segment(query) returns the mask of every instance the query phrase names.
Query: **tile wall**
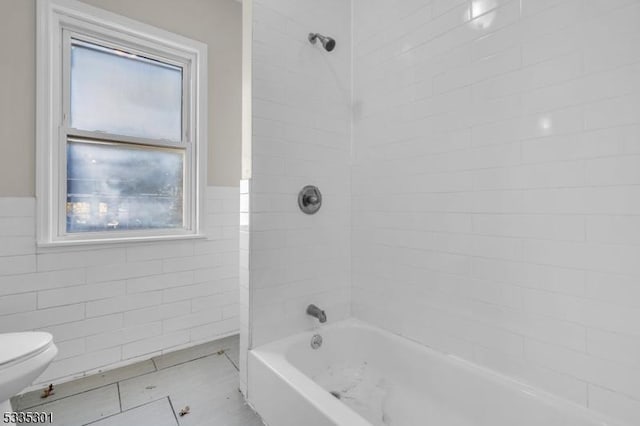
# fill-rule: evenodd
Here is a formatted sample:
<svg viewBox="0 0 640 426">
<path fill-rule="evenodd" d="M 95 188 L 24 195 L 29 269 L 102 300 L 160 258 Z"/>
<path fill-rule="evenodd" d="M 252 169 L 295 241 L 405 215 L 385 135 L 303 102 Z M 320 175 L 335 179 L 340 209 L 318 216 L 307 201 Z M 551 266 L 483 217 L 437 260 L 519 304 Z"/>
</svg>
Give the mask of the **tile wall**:
<svg viewBox="0 0 640 426">
<path fill-rule="evenodd" d="M 452 353 L 520 379 L 598 411 L 640 425 L 640 153 L 640 0 L 354 0 L 354 83 L 352 199 L 352 312 L 358 317 L 445 352 Z"/>
<path fill-rule="evenodd" d="M 239 190 L 233 187 L 209 187 L 207 191 L 206 212 L 206 239 L 110 246 L 39 249 L 35 244 L 35 198 L 0 198 L 0 333 L 31 330 L 44 330 L 52 333 L 60 353 L 37 383 L 65 380 L 100 370 L 111 368 L 238 332 L 239 326 L 238 299 L 238 242 Z"/>
<path fill-rule="evenodd" d="M 350 233 L 351 65 L 350 2 L 342 0 L 254 0 L 253 4 L 252 85 L 252 177 L 250 183 L 250 256 L 247 260 L 250 284 L 245 298 L 250 304 L 251 316 L 248 347 L 253 347 L 314 326 L 314 320 L 305 314 L 307 304 L 314 303 L 326 310 L 330 322 L 350 315 Z M 306 185 L 318 185 L 324 197 L 324 203 L 319 213 L 310 217 L 300 212 L 297 203 L 297 193 Z M 309 43 L 307 37 L 310 32 L 320 32 L 337 39 L 337 46 L 331 54 Z"/>
</svg>

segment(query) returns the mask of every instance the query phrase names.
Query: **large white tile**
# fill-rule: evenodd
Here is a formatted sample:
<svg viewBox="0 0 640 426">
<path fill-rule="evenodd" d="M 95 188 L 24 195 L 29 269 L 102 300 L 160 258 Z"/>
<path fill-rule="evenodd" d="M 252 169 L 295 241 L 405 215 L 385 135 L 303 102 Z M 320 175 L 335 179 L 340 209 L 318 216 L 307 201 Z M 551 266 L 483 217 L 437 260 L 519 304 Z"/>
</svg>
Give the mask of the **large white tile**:
<svg viewBox="0 0 640 426">
<path fill-rule="evenodd" d="M 85 392 L 47 403 L 31 408 L 30 411 L 45 412 L 51 412 L 53 420 L 51 425 L 83 425 L 116 414 L 120 411 L 120 406 L 117 385 L 113 384 Z"/>
<path fill-rule="evenodd" d="M 194 411 L 200 407 L 184 399 L 188 395 L 198 395 L 203 404 L 209 398 L 215 397 L 217 393 L 227 391 L 233 382 L 237 386 L 237 372 L 224 355 L 212 355 L 191 362 L 170 367 L 151 373 L 125 380 L 120 382 L 120 392 L 123 411 L 167 396 L 173 398 L 180 398 L 180 402 L 190 406 Z M 177 403 L 174 408 L 179 409 Z"/>
<path fill-rule="evenodd" d="M 36 309 L 37 296 L 35 292 L 27 293 L 12 295 L 0 296 L 0 315 L 6 315 L 14 313 L 18 313 L 28 311 L 32 311 Z"/>
<path fill-rule="evenodd" d="M 168 398 L 162 398 L 162 399 L 131 409 L 96 422 L 90 424 L 98 426 L 177 426 L 176 418 L 174 414 Z"/>
<path fill-rule="evenodd" d="M 74 304 L 69 306 L 55 307 L 46 309 L 22 312 L 2 316 L 2 321 L 0 324 L 0 332 L 5 332 L 28 331 L 35 329 L 82 320 L 84 317 L 84 308 L 83 304 Z"/>
<path fill-rule="evenodd" d="M 71 287 L 38 292 L 38 308 L 42 309 L 57 306 L 102 299 L 116 298 L 125 294 L 125 281 L 113 282 L 97 283 L 89 285 Z"/>
<path fill-rule="evenodd" d="M 54 383 L 54 394 L 45 400 L 51 402 L 89 391 L 95 389 L 104 387 L 129 378 L 149 373 L 156 370 L 151 360 L 149 360 L 113 370 L 95 374 L 79 379 L 59 384 Z M 42 404 L 41 393 L 40 389 L 16 397 L 12 399 L 12 403 L 15 409 L 20 410 L 24 410 Z"/>
</svg>

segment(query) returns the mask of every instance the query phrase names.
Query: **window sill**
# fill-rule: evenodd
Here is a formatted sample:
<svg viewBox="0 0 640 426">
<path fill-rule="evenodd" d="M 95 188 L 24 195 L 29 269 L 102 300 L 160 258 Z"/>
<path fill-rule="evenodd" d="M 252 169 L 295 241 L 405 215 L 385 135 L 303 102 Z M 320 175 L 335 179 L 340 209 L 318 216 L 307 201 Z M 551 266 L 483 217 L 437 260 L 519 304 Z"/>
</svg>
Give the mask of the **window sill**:
<svg viewBox="0 0 640 426">
<path fill-rule="evenodd" d="M 165 241 L 186 240 L 199 240 L 208 238 L 203 234 L 187 234 L 183 235 L 172 235 L 150 236 L 121 237 L 115 238 L 93 239 L 88 239 L 84 240 L 80 239 L 52 241 L 37 241 L 37 247 L 40 248 L 73 247 L 78 246 L 93 246 L 116 245 L 128 245 L 142 243 L 161 242 Z"/>
</svg>

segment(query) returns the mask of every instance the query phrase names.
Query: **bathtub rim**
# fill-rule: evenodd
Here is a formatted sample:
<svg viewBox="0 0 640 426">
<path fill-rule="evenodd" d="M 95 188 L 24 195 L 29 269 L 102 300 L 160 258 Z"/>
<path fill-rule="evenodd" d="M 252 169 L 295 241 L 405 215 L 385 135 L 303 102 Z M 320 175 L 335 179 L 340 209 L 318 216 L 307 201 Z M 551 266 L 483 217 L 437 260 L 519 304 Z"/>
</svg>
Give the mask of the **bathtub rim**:
<svg viewBox="0 0 640 426">
<path fill-rule="evenodd" d="M 269 370 L 289 386 L 304 399 L 336 425 L 365 426 L 372 426 L 369 422 L 345 404 L 338 400 L 312 379 L 287 360 L 284 354 L 268 350 L 264 351 L 259 348 L 249 351 L 249 356 Z M 251 377 L 249 377 L 249 384 L 248 403 L 252 403 L 252 391 Z M 294 336 L 300 338 L 300 334 Z"/>
<path fill-rule="evenodd" d="M 524 394 L 525 398 L 536 400 L 541 404 L 574 415 L 578 418 L 593 422 L 599 426 L 632 426 L 621 419 L 613 418 L 597 411 L 588 408 L 573 401 L 521 381 L 516 378 L 470 361 L 456 355 L 444 353 L 410 338 L 396 334 L 356 318 L 352 317 L 301 332 L 249 350 L 249 354 L 269 368 L 279 377 L 291 386 L 316 408 L 324 413 L 338 425 L 345 424 L 356 426 L 372 426 L 369 422 L 345 404 L 338 400 L 288 360 L 285 351 L 294 343 L 307 341 L 315 334 L 322 334 L 335 329 L 363 329 L 375 333 L 398 344 L 408 346 L 409 350 L 416 350 L 428 357 L 433 357 L 452 368 L 459 368 L 470 374 L 481 377 L 493 383 L 507 388 L 518 394 Z"/>
</svg>

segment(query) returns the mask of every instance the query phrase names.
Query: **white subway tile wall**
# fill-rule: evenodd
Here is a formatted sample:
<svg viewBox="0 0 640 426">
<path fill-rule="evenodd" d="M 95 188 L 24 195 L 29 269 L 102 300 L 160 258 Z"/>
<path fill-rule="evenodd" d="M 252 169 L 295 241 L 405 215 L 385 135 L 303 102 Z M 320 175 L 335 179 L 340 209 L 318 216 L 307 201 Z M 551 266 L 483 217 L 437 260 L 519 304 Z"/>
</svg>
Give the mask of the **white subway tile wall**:
<svg viewBox="0 0 640 426">
<path fill-rule="evenodd" d="M 640 0 L 354 0 L 354 69 L 352 243 L 353 315 L 435 348 L 461 356 L 633 424 L 640 422 Z M 272 120 L 257 128 L 272 132 L 283 131 Z"/>
<path fill-rule="evenodd" d="M 250 286 L 247 283 L 245 299 L 250 306 L 252 321 L 248 321 L 252 341 L 245 344 L 253 347 L 311 327 L 315 320 L 305 314 L 307 304 L 314 303 L 326 310 L 330 322 L 350 316 L 350 240 L 351 70 L 351 2 L 340 0 L 254 0 L 253 5 L 253 97 L 252 178 L 250 184 L 250 259 L 247 252 Z M 311 216 L 302 213 L 297 206 L 297 193 L 306 185 L 317 185 L 324 196 L 324 203 L 318 214 Z M 337 45 L 332 53 L 325 52 L 320 44 L 312 46 L 307 39 L 309 32 L 319 32 L 336 39 Z"/>
<path fill-rule="evenodd" d="M 39 379 L 38 383 L 67 379 L 120 365 L 239 332 L 238 295 L 239 189 L 231 187 L 208 187 L 206 195 L 205 239 L 109 246 L 70 247 L 39 249 L 35 243 L 35 198 L 0 198 L 0 333 L 17 331 L 40 330 L 51 332 L 60 351 L 57 358 Z"/>
</svg>

